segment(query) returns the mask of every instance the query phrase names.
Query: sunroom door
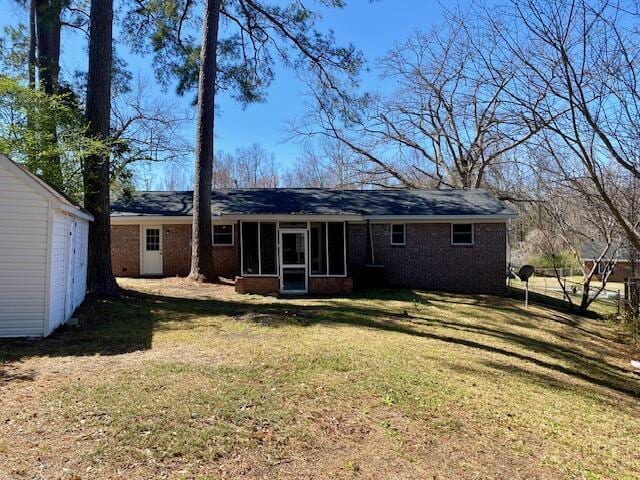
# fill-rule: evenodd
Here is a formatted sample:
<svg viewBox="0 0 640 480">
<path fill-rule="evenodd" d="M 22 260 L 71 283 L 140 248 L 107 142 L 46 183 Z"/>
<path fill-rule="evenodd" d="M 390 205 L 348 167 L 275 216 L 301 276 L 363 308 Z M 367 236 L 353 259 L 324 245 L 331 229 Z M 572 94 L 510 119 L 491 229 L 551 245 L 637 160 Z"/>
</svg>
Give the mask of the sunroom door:
<svg viewBox="0 0 640 480">
<path fill-rule="evenodd" d="M 307 270 L 307 230 L 288 230 L 280 230 L 280 289 L 282 293 L 306 293 L 308 289 L 307 283 L 308 279 Z"/>
</svg>

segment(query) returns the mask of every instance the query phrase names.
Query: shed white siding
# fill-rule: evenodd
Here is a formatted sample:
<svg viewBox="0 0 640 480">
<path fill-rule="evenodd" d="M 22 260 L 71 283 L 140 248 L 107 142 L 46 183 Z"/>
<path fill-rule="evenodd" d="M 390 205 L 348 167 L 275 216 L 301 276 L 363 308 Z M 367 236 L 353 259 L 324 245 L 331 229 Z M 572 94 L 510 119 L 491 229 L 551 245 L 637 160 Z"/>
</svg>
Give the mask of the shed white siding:
<svg viewBox="0 0 640 480">
<path fill-rule="evenodd" d="M 86 288 L 88 222 L 92 217 L 42 181 L 0 154 L 0 337 L 31 336 L 46 336 L 67 320 L 84 299 Z"/>
<path fill-rule="evenodd" d="M 64 322 L 65 318 L 65 305 L 66 283 L 67 265 L 66 240 L 68 235 L 67 228 L 67 215 L 60 212 L 54 212 L 52 226 L 51 276 L 50 291 L 50 314 L 47 335 Z"/>
<path fill-rule="evenodd" d="M 45 305 L 48 219 L 49 203 L 44 198 L 25 186 L 23 182 L 0 164 L 0 336 L 42 336 L 44 327 Z"/>
</svg>

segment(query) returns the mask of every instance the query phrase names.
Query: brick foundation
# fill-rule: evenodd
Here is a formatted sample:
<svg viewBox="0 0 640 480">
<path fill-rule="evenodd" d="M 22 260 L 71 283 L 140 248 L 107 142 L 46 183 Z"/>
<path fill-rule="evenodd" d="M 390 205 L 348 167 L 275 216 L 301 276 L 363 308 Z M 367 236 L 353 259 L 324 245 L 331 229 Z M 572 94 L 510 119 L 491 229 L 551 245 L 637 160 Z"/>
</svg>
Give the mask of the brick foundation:
<svg viewBox="0 0 640 480">
<path fill-rule="evenodd" d="M 237 276 L 235 287 L 236 292 L 244 294 L 247 293 L 262 294 L 277 293 L 279 290 L 279 277 L 253 277 Z"/>
<path fill-rule="evenodd" d="M 308 282 L 309 293 L 314 294 L 323 295 L 340 294 L 349 295 L 353 293 L 353 277 L 309 277 Z"/>
</svg>

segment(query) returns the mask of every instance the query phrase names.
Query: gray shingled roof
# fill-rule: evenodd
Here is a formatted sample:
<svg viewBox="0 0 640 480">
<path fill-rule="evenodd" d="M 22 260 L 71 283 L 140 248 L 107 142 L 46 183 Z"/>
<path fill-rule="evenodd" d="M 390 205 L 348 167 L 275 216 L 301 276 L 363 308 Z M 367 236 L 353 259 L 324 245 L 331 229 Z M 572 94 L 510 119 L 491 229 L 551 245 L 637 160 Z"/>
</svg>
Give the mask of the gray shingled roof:
<svg viewBox="0 0 640 480">
<path fill-rule="evenodd" d="M 342 190 L 320 189 L 216 189 L 212 195 L 212 215 L 240 215 L 263 214 L 395 216 L 411 215 L 424 216 L 515 216 L 516 212 L 485 190 L 476 189 L 466 190 Z M 181 192 L 134 192 L 130 198 L 116 201 L 111 206 L 113 217 L 124 217 L 150 215 L 159 216 L 182 216 L 191 215 L 193 203 L 193 194 L 190 190 Z"/>
<path fill-rule="evenodd" d="M 580 254 L 582 259 L 591 260 L 598 259 L 607 244 L 596 240 L 592 240 L 581 244 Z M 607 253 L 604 258 L 607 260 L 611 257 L 615 258 L 619 261 L 629 261 L 632 250 L 629 246 L 625 245 L 621 246 L 616 250 L 617 243 L 616 245 L 609 246 Z M 635 256 L 640 260 L 640 254 L 636 251 Z"/>
</svg>

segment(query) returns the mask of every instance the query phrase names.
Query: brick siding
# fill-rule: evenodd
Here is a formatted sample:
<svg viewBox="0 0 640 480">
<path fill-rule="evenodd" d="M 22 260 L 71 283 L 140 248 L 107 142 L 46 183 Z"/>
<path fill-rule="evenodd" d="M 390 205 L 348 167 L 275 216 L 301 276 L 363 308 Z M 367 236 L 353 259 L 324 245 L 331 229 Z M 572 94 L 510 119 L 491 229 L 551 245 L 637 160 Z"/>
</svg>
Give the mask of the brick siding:
<svg viewBox="0 0 640 480">
<path fill-rule="evenodd" d="M 111 227 L 111 247 L 112 271 L 115 276 L 132 277 L 140 276 L 140 225 L 115 225 Z"/>
<path fill-rule="evenodd" d="M 631 266 L 629 262 L 622 262 L 618 261 L 614 267 L 613 270 L 609 276 L 607 282 L 624 282 L 628 278 L 632 277 Z M 585 261 L 585 267 L 590 270 L 593 266 L 594 261 Z M 594 275 L 594 279 L 600 281 L 602 280 L 602 276 L 598 274 L 596 269 L 596 273 Z"/>
<path fill-rule="evenodd" d="M 162 226 L 163 276 L 188 276 L 190 269 L 192 228 L 191 224 L 166 224 Z M 137 277 L 141 275 L 140 268 L 140 225 L 112 225 L 111 233 L 112 271 L 117 276 Z M 238 273 L 238 248 L 239 242 L 237 229 L 234 225 L 234 233 L 235 237 L 233 246 L 213 246 L 213 253 L 214 270 L 217 275 L 227 278 L 234 278 Z"/>
<path fill-rule="evenodd" d="M 371 224 L 376 263 L 384 265 L 384 276 L 387 283 L 393 286 L 449 291 L 487 293 L 504 293 L 506 269 L 506 225 L 502 223 L 476 223 L 474 227 L 474 246 L 451 246 L 451 224 L 415 223 L 406 225 L 406 246 L 390 246 L 390 224 Z M 309 277 L 309 288 L 311 293 L 347 293 L 352 287 L 351 278 L 368 260 L 367 242 L 368 233 L 366 223 L 348 224 L 347 242 L 348 250 L 348 279 Z M 112 257 L 114 274 L 121 276 L 139 276 L 140 255 L 139 236 L 139 225 L 127 226 L 112 226 Z M 163 225 L 164 275 L 187 275 L 190 267 L 190 253 L 191 225 Z M 239 233 L 235 224 L 233 246 L 215 246 L 213 258 L 215 271 L 220 277 L 233 278 L 238 275 Z M 279 279 L 272 277 L 242 277 L 238 291 L 257 291 L 270 292 L 279 290 Z"/>
<path fill-rule="evenodd" d="M 240 274 L 239 269 L 239 245 L 240 245 L 238 224 L 235 224 L 233 229 L 234 233 L 234 242 L 233 246 L 213 246 L 214 272 L 220 277 L 233 279 L 235 276 Z"/>
<path fill-rule="evenodd" d="M 447 291 L 459 291 L 471 293 L 505 293 L 506 259 L 506 225 L 502 223 L 475 223 L 474 228 L 474 246 L 451 246 L 451 224 L 447 223 L 437 224 L 406 224 L 406 246 L 391 246 L 390 241 L 390 224 L 371 224 L 376 264 L 383 264 L 385 280 L 389 285 Z M 367 226 L 363 224 L 353 224 L 350 229 L 350 266 L 353 272 L 367 261 Z"/>
<path fill-rule="evenodd" d="M 344 294 L 349 295 L 353 293 L 353 277 L 309 277 L 308 285 L 309 291 L 312 294 L 324 295 L 337 294 Z"/>
<path fill-rule="evenodd" d="M 165 224 L 162 229 L 163 233 L 163 276 L 186 276 L 190 273 L 192 228 L 191 224 Z"/>
<path fill-rule="evenodd" d="M 279 278 L 275 277 L 254 277 L 238 276 L 236 279 L 235 291 L 239 293 L 247 293 L 264 294 L 279 292 Z"/>
</svg>

